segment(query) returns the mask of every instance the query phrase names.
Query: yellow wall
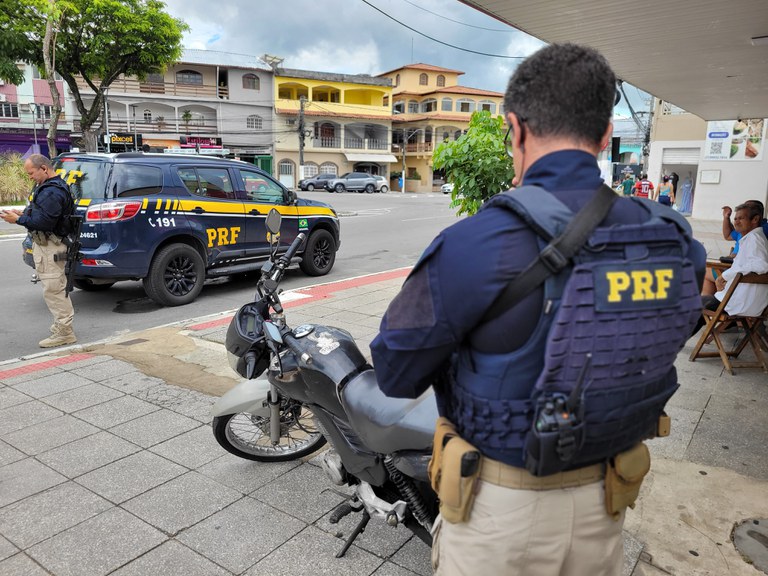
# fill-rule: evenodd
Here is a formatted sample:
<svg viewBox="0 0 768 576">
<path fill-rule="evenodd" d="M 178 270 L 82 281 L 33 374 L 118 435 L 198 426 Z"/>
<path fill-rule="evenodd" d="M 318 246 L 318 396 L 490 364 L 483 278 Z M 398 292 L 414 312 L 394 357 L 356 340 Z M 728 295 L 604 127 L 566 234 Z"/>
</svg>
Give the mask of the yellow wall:
<svg viewBox="0 0 768 576">
<path fill-rule="evenodd" d="M 442 74 L 445 78 L 445 87 L 458 85 L 458 73 L 441 72 L 407 68 L 398 70 L 388 75 L 392 82 L 394 93 L 405 91 L 413 91 L 420 92 L 437 89 L 437 76 Z M 419 80 L 422 73 L 428 74 L 428 82 L 426 86 L 419 84 Z M 397 73 L 400 75 L 400 82 L 399 86 L 395 86 Z"/>
<path fill-rule="evenodd" d="M 296 78 L 275 77 L 275 91 L 276 107 L 282 110 L 299 110 L 299 96 L 305 96 L 308 105 L 315 101 L 321 103 L 321 107 L 336 114 L 370 114 L 378 116 L 386 116 L 390 115 L 389 106 L 384 106 L 384 96 L 391 97 L 392 89 L 388 86 L 372 86 L 353 83 L 335 82 L 324 80 L 316 80 Z M 370 110 L 361 109 L 360 106 L 370 107 Z M 338 99 L 338 103 L 331 100 Z M 338 92 L 338 97 L 334 96 Z"/>
<path fill-rule="evenodd" d="M 661 114 L 661 106 L 656 105 L 654 113 L 653 131 L 651 135 L 651 141 L 677 141 L 702 140 L 706 138 L 706 122 L 697 116 L 688 113 L 682 114 Z"/>
</svg>

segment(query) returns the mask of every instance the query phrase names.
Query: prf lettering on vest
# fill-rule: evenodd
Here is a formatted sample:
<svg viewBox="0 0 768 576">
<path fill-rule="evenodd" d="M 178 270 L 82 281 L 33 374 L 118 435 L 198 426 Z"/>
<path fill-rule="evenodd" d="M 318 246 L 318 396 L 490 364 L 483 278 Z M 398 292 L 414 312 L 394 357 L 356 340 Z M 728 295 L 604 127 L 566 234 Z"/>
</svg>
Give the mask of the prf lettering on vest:
<svg viewBox="0 0 768 576">
<path fill-rule="evenodd" d="M 208 247 L 235 244 L 240 233 L 241 227 L 231 227 L 229 228 L 209 228 L 206 230 L 208 238 Z"/>
<path fill-rule="evenodd" d="M 674 270 L 670 268 L 662 268 L 653 270 L 613 271 L 606 272 L 606 278 L 608 282 L 609 290 L 607 298 L 608 302 L 613 303 L 622 302 L 626 296 L 633 302 L 652 300 L 663 300 L 668 298 L 668 291 L 674 276 Z"/>
</svg>

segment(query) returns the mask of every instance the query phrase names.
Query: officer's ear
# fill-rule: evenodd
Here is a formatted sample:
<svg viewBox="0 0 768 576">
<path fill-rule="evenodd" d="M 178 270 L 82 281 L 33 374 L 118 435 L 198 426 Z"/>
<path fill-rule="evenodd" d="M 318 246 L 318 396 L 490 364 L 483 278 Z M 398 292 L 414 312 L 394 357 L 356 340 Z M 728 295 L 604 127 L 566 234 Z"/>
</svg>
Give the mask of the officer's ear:
<svg viewBox="0 0 768 576">
<path fill-rule="evenodd" d="M 609 122 L 605 132 L 601 139 L 600 146 L 600 150 L 604 150 L 608 145 L 611 140 L 613 132 L 614 127 L 612 122 Z"/>
</svg>

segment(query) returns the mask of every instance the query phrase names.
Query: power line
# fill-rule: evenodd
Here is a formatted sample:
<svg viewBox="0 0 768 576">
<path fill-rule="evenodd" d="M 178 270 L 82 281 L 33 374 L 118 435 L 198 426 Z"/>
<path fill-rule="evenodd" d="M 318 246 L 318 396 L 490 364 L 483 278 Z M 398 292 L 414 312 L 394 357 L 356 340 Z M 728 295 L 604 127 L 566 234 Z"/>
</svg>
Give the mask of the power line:
<svg viewBox="0 0 768 576">
<path fill-rule="evenodd" d="M 474 54 L 491 57 L 509 59 L 524 59 L 527 57 L 520 57 L 487 53 L 473 50 L 457 46 L 440 40 L 430 36 L 400 21 L 372 4 L 366 0 L 362 0 L 362 2 L 404 27 L 432 41 L 461 51 Z"/>
<path fill-rule="evenodd" d="M 427 9 L 419 5 L 408 0 L 402 0 L 410 5 L 429 13 L 444 19 L 464 26 L 482 30 L 490 31 L 495 32 L 504 32 L 508 33 L 513 32 L 513 30 L 507 29 L 499 29 L 483 27 L 465 23 L 458 20 L 452 19 L 433 11 Z"/>
</svg>

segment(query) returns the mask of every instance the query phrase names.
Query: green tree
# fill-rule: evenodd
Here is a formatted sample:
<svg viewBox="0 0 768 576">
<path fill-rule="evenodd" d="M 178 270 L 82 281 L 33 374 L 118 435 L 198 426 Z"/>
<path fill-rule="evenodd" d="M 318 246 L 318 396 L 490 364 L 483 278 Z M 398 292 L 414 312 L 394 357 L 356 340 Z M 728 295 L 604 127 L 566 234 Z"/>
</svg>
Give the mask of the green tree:
<svg viewBox="0 0 768 576">
<path fill-rule="evenodd" d="M 180 57 L 182 33 L 189 28 L 183 21 L 173 18 L 164 11 L 165 4 L 158 0 L 57 0 L 57 18 L 55 22 L 55 69 L 68 85 L 79 113 L 87 151 L 96 150 L 96 125 L 102 109 L 105 90 L 121 75 L 135 76 L 143 80 L 149 73 L 159 73 Z M 43 45 L 50 8 L 48 0 L 0 0 L 3 23 L 13 35 L 22 34 L 24 41 L 9 43 L 11 51 L 4 55 L 8 59 L 28 61 L 44 71 Z M 77 81 L 79 75 L 94 94 L 83 94 Z"/>
<path fill-rule="evenodd" d="M 193 117 L 191 111 L 187 109 L 186 109 L 181 113 L 181 118 L 185 125 L 185 132 L 188 136 L 190 134 L 189 127 L 191 121 Z"/>
<path fill-rule="evenodd" d="M 472 114 L 467 132 L 455 141 L 439 143 L 433 154 L 433 168 L 445 170 L 447 180 L 454 183 L 451 207 L 458 208 L 457 213 L 471 215 L 477 212 L 485 200 L 511 187 L 514 171 L 511 159 L 506 152 L 503 140 L 506 129 L 502 116 L 493 116 L 487 111 L 478 111 Z"/>
</svg>

